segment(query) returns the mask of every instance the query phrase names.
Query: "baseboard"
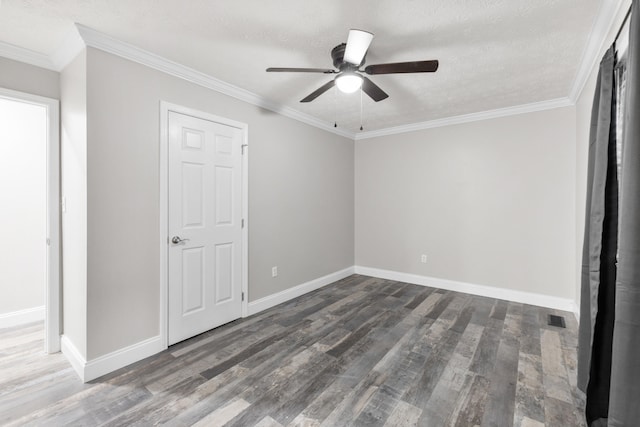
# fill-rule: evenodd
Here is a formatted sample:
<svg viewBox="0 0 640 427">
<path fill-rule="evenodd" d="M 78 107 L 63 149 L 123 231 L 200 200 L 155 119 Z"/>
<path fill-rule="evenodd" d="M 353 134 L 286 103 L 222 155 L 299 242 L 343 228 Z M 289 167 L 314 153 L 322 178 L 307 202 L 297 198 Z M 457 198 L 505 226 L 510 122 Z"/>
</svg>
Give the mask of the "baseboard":
<svg viewBox="0 0 640 427">
<path fill-rule="evenodd" d="M 41 306 L 7 313 L 0 314 L 0 328 L 6 328 L 43 320 L 45 319 L 45 306 Z"/>
<path fill-rule="evenodd" d="M 164 350 L 160 336 L 153 337 L 89 361 L 86 361 L 82 355 L 68 338 L 63 335 L 61 341 L 62 352 L 67 358 L 83 382 L 88 382 L 126 366 L 143 359 L 158 353 Z"/>
<path fill-rule="evenodd" d="M 88 382 L 133 363 L 158 353 L 165 349 L 160 336 L 156 336 L 92 360 L 86 361 L 69 338 L 63 335 L 61 339 L 61 349 L 82 381 Z M 312 291 L 354 274 L 354 267 L 344 269 L 275 294 L 248 303 L 249 316 Z"/>
<path fill-rule="evenodd" d="M 249 302 L 248 307 L 248 314 L 249 316 L 260 312 L 320 288 L 354 274 L 354 267 L 347 268 L 304 283 L 277 293 Z"/>
<path fill-rule="evenodd" d="M 580 318 L 580 310 L 579 301 L 572 301 L 572 311 L 575 317 L 579 324 Z"/>
<path fill-rule="evenodd" d="M 61 351 L 65 356 L 82 381 L 86 383 L 84 376 L 84 368 L 87 362 L 86 361 L 80 352 L 70 339 L 66 336 L 62 334 L 60 344 L 61 342 Z"/>
<path fill-rule="evenodd" d="M 575 303 L 571 299 L 508 289 L 462 282 L 413 274 L 360 266 L 354 266 L 355 273 L 358 274 L 419 285 L 433 287 L 475 295 L 505 300 L 572 312 L 574 312 Z"/>
<path fill-rule="evenodd" d="M 353 266 L 304 283 L 269 296 L 248 303 L 248 314 L 253 315 L 345 278 L 353 274 L 358 274 L 420 285 L 433 287 L 476 295 L 494 298 L 572 312 L 578 317 L 578 308 L 574 300 L 557 297 L 475 284 L 374 268 L 359 266 Z M 165 350 L 160 336 L 156 336 L 92 360 L 86 361 L 69 338 L 63 335 L 61 339 L 61 349 L 83 382 L 87 382 Z"/>
<path fill-rule="evenodd" d="M 160 336 L 153 337 L 89 361 L 87 363 L 85 367 L 84 381 L 87 382 L 126 366 L 151 356 L 160 352 L 166 348 L 162 346 L 162 341 Z"/>
</svg>

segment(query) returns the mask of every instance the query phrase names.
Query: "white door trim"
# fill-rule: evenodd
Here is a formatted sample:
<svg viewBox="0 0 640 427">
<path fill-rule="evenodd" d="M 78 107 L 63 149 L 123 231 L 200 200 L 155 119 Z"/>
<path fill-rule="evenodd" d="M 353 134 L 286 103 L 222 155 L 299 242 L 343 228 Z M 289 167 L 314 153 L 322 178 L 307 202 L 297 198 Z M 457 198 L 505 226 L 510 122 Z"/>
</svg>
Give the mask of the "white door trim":
<svg viewBox="0 0 640 427">
<path fill-rule="evenodd" d="M 159 176 L 160 180 L 159 193 L 160 226 L 159 233 L 160 255 L 160 323 L 159 327 L 163 350 L 168 347 L 168 242 L 169 235 L 168 222 L 168 143 L 169 136 L 168 129 L 168 116 L 170 111 L 218 123 L 242 130 L 243 145 L 242 168 L 242 214 L 244 221 L 244 226 L 242 230 L 242 290 L 244 297 L 242 304 L 242 317 L 246 317 L 248 313 L 248 125 L 243 123 L 224 118 L 190 108 L 174 104 L 164 101 L 160 101 L 160 153 Z"/>
<path fill-rule="evenodd" d="M 47 220 L 46 231 L 49 244 L 47 252 L 46 268 L 47 274 L 46 280 L 45 313 L 45 352 L 50 353 L 60 352 L 60 255 L 61 251 L 60 244 L 60 183 L 59 100 L 2 88 L 0 88 L 0 97 L 11 100 L 33 104 L 45 107 L 47 111 L 47 151 L 46 155 L 47 169 Z"/>
</svg>

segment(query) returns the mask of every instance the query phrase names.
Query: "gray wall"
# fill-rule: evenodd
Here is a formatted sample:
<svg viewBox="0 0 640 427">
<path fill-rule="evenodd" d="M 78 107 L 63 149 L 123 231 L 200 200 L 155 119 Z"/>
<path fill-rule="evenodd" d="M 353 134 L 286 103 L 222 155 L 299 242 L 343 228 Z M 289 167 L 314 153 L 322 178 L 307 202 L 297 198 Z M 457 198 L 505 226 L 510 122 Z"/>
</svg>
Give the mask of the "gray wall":
<svg viewBox="0 0 640 427">
<path fill-rule="evenodd" d="M 0 87 L 56 99 L 60 99 L 60 94 L 59 73 L 6 58 L 0 57 Z"/>
<path fill-rule="evenodd" d="M 87 310 L 88 360 L 159 334 L 159 104 L 163 100 L 249 124 L 249 297 L 251 301 L 353 265 L 353 200 L 354 194 L 353 175 L 354 147 L 351 141 L 98 50 L 89 48 L 87 53 L 88 195 L 88 269 Z M 279 277 L 271 279 L 271 268 L 278 265 Z"/>
<path fill-rule="evenodd" d="M 365 140 L 356 142 L 355 192 L 356 236 L 356 265 L 567 298 L 574 298 L 575 267 L 575 108 L 569 107 Z M 420 254 L 427 254 L 427 264 L 420 263 Z"/>
<path fill-rule="evenodd" d="M 87 118 L 86 114 L 87 98 L 86 62 L 87 58 L 86 51 L 84 51 L 63 70 L 60 77 L 61 93 L 61 195 L 66 201 L 66 212 L 62 212 L 62 259 L 63 281 L 62 291 L 63 295 L 63 333 L 86 359 L 87 353 L 87 197 Z"/>
</svg>

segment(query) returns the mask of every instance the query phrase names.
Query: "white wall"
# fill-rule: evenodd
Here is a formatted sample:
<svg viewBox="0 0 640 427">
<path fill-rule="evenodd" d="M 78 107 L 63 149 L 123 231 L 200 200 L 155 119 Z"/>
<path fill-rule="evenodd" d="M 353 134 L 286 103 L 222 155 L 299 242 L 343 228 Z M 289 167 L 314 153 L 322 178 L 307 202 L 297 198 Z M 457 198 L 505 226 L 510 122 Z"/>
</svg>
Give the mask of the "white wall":
<svg viewBox="0 0 640 427">
<path fill-rule="evenodd" d="M 84 51 L 63 70 L 60 77 L 61 97 L 61 194 L 65 201 L 66 211 L 62 211 L 62 222 L 63 332 L 85 359 L 87 354 L 87 329 L 86 325 L 87 311 L 87 170 L 86 63 L 86 51 Z"/>
<path fill-rule="evenodd" d="M 87 355 L 88 360 L 159 335 L 159 106 L 161 100 L 185 106 L 249 124 L 249 297 L 251 301 L 343 269 L 353 265 L 353 141 L 343 138 L 90 47 L 87 53 L 88 198 L 87 203 L 88 226 Z M 271 268 L 278 265 L 279 277 L 271 279 Z"/>
<path fill-rule="evenodd" d="M 0 97 L 0 198 L 2 205 L 0 212 L 0 235 L 3 241 L 0 247 L 0 314 L 4 314 L 44 306 L 46 275 L 46 171 L 47 113 L 45 107 L 7 99 Z"/>
<path fill-rule="evenodd" d="M 356 219 L 355 252 L 356 265 L 565 298 L 574 298 L 575 268 L 575 108 L 568 107 L 366 140 L 356 141 L 355 185 L 355 211 Z M 428 263 L 420 263 L 420 254 L 428 254 Z"/>
</svg>

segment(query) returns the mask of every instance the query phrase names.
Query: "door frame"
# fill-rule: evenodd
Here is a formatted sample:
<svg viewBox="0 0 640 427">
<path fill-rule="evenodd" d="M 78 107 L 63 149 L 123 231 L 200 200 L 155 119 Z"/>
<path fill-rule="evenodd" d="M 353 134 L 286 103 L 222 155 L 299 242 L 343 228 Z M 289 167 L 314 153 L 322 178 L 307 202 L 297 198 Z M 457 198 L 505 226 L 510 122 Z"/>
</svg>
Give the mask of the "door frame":
<svg viewBox="0 0 640 427">
<path fill-rule="evenodd" d="M 159 316 L 160 324 L 159 329 L 162 349 L 168 348 L 168 279 L 169 253 L 168 194 L 169 183 L 168 168 L 169 121 L 168 117 L 170 112 L 174 112 L 236 128 L 242 131 L 242 144 L 243 148 L 242 163 L 242 216 L 244 220 L 244 226 L 242 230 L 242 290 L 244 294 L 241 317 L 246 317 L 248 313 L 248 184 L 248 124 L 239 122 L 187 107 L 160 100 L 160 137 L 159 176 L 160 180 L 159 195 L 160 226 L 159 231 L 160 257 L 160 305 Z"/>
<path fill-rule="evenodd" d="M 46 239 L 47 249 L 46 253 L 45 316 L 45 326 L 44 349 L 46 353 L 55 353 L 60 351 L 61 314 L 60 307 L 60 271 L 61 250 L 60 243 L 60 121 L 59 100 L 12 90 L 0 87 L 0 98 L 41 106 L 46 109 L 47 126 L 46 157 L 46 199 Z"/>
</svg>

